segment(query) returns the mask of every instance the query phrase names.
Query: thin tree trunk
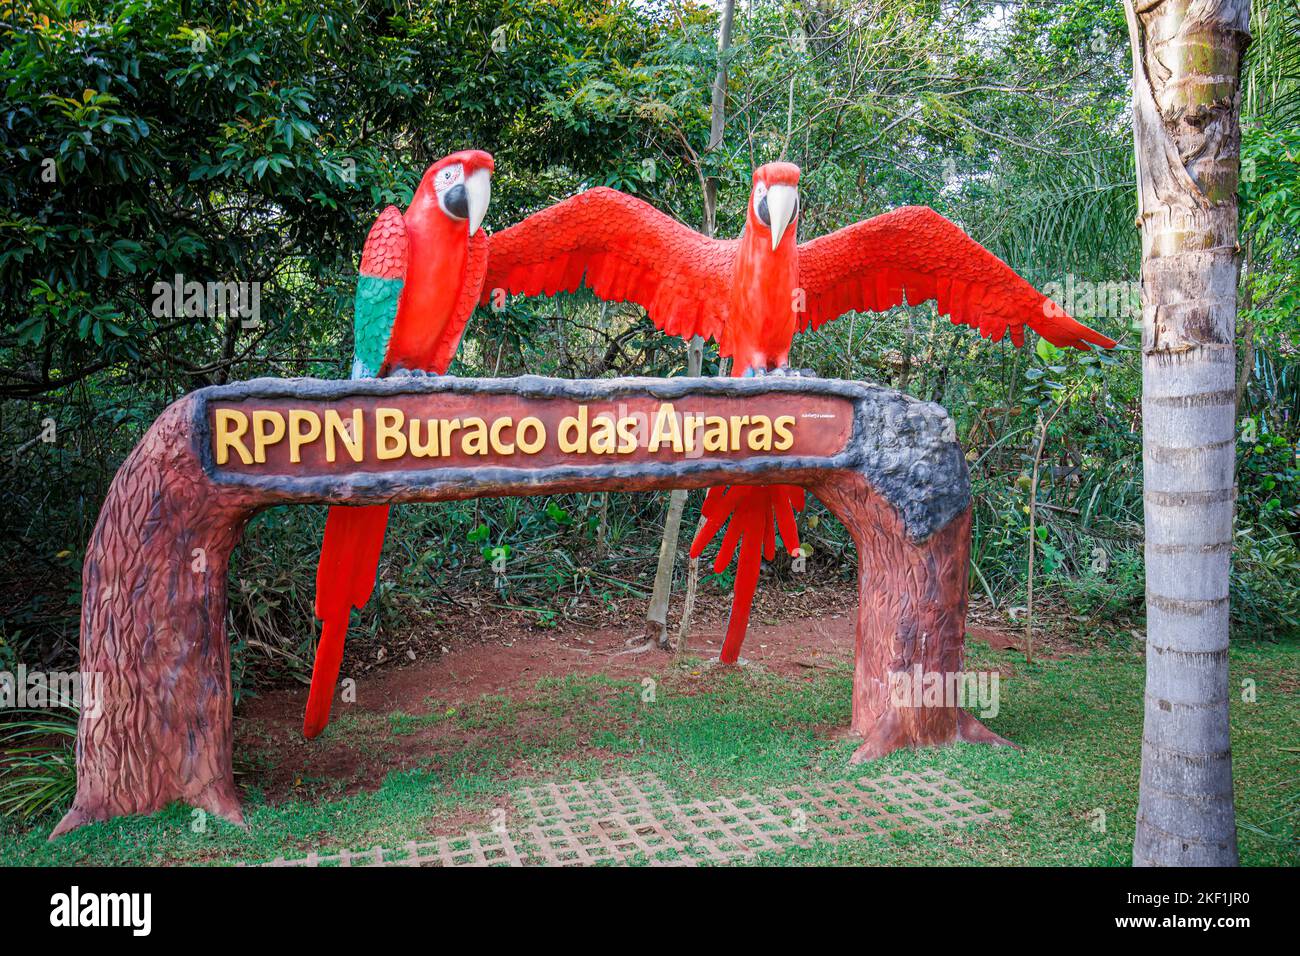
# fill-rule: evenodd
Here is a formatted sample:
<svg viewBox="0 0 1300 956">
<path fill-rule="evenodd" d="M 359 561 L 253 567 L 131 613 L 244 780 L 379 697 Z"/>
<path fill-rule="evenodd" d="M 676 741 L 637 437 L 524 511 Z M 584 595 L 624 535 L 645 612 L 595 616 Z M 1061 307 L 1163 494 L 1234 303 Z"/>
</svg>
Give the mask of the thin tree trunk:
<svg viewBox="0 0 1300 956">
<path fill-rule="evenodd" d="M 1034 629 L 1034 583 L 1037 534 L 1037 501 L 1040 478 L 1041 463 L 1050 425 L 1068 404 L 1070 396 L 1066 394 L 1061 396 L 1050 416 L 1044 419 L 1040 410 L 1038 417 L 1039 435 L 1034 456 L 1030 490 L 1027 584 L 1027 596 L 1025 638 L 1026 663 L 1032 663 Z"/>
<path fill-rule="evenodd" d="M 1236 865 L 1237 853 L 1229 728 L 1229 578 L 1234 498 L 1235 410 L 1235 332 L 1238 276 L 1237 205 L 1241 57 L 1248 42 L 1249 0 L 1136 0 L 1125 0 L 1133 56 L 1135 148 L 1142 247 L 1144 500 L 1147 622 L 1145 716 L 1133 865 Z"/>
<path fill-rule="evenodd" d="M 684 656 L 687 652 L 689 644 L 689 630 L 695 607 L 698 588 L 700 557 L 689 558 L 688 572 L 685 596 L 682 612 L 679 623 L 675 652 L 680 656 Z M 704 521 L 702 516 L 696 530 L 703 527 Z"/>
<path fill-rule="evenodd" d="M 915 330 L 910 310 L 907 316 L 907 329 L 903 351 L 903 358 L 899 381 L 897 386 L 900 391 L 907 391 L 911 373 L 913 345 L 914 347 Z"/>
<path fill-rule="evenodd" d="M 1029 499 L 1029 516 L 1025 642 L 1026 663 L 1032 663 L 1033 644 L 1034 592 L 1037 521 L 1037 497 L 1039 485 L 1040 465 L 1047 436 L 1047 424 L 1039 413 L 1040 434 L 1034 457 Z"/>
<path fill-rule="evenodd" d="M 665 649 L 668 645 L 667 616 L 682 515 L 687 497 L 686 490 L 673 490 L 671 494 L 646 621 L 646 636 Z M 734 0 L 726 0 L 721 17 L 719 41 L 719 62 L 712 89 L 710 139 L 706 153 L 721 147 L 725 126 L 725 99 L 727 79 L 726 57 L 730 44 L 734 13 Z M 703 234 L 712 237 L 715 233 L 718 180 L 711 176 L 705 180 L 703 192 L 704 208 Z M 687 357 L 688 375 L 695 377 L 701 374 L 704 340 L 699 336 L 693 336 L 688 346 Z M 698 576 L 698 563 L 692 562 L 691 573 Z M 683 630 L 689 625 L 689 617 L 684 617 Z M 679 643 L 684 645 L 684 638 L 679 636 Z"/>
<path fill-rule="evenodd" d="M 598 527 L 596 533 L 596 561 L 603 561 L 607 558 L 609 549 L 607 537 L 608 527 L 609 491 L 599 493 Z M 603 299 L 599 306 L 599 327 L 603 329 L 607 328 L 608 309 L 609 303 Z"/>
<path fill-rule="evenodd" d="M 598 516 L 598 524 L 596 536 L 596 554 L 597 560 L 604 560 L 608 555 L 608 523 L 609 491 L 599 493 L 600 501 Z"/>
<path fill-rule="evenodd" d="M 1255 358 L 1255 331 L 1253 319 L 1246 319 L 1242 333 L 1244 353 L 1236 385 L 1235 404 L 1239 419 L 1246 390 L 1253 373 Z M 1252 299 L 1248 278 L 1252 270 L 1251 245 L 1247 240 L 1243 268 L 1242 293 L 1244 297 L 1244 305 L 1248 311 L 1252 306 Z"/>
</svg>

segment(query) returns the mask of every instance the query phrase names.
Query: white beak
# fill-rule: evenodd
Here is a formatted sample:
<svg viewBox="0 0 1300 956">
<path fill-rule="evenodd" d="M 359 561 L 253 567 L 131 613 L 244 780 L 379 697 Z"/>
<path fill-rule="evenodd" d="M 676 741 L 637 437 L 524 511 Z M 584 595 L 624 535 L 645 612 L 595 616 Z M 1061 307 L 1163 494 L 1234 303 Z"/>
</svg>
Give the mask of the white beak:
<svg viewBox="0 0 1300 956">
<path fill-rule="evenodd" d="M 465 182 L 465 186 L 468 197 L 468 225 L 469 235 L 473 236 L 479 229 L 484 218 L 489 205 L 491 194 L 491 174 L 485 169 L 479 169 L 472 173 Z"/>
<path fill-rule="evenodd" d="M 785 185 L 774 185 L 769 188 L 767 196 L 768 211 L 771 224 L 772 250 L 776 250 L 787 227 L 793 219 L 798 203 L 798 192 L 796 187 Z"/>
</svg>

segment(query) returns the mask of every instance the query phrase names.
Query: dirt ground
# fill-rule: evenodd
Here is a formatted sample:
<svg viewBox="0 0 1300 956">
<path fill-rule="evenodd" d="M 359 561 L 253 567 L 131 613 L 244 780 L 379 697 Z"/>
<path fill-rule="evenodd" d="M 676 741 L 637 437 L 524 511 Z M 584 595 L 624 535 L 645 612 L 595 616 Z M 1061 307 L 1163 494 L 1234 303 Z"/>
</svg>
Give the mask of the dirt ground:
<svg viewBox="0 0 1300 956">
<path fill-rule="evenodd" d="M 295 687 L 266 692 L 242 705 L 236 713 L 236 754 L 252 755 L 250 765 L 236 770 L 244 783 L 255 783 L 273 804 L 292 797 L 307 797 L 324 781 L 340 781 L 345 793 L 376 788 L 387 773 L 430 762 L 450 743 L 461 745 L 475 734 L 496 734 L 496 729 L 467 730 L 456 721 L 438 719 L 490 695 L 519 703 L 535 696 L 539 679 L 596 674 L 631 680 L 662 671 L 673 660 L 672 652 L 660 650 L 642 640 L 644 604 L 630 600 L 607 612 L 611 626 L 595 628 L 566 623 L 540 628 L 530 616 L 467 603 L 445 615 L 436 634 L 403 634 L 387 644 L 349 649 L 342 676 L 356 679 L 356 703 L 336 700 L 332 716 L 335 730 L 312 742 L 300 734 L 307 688 Z M 787 678 L 811 680 L 818 670 L 852 666 L 856 589 L 834 581 L 796 592 L 760 588 L 742 655 L 747 662 Z M 699 658 L 717 657 L 729 612 L 727 595 L 705 593 L 700 596 L 688 650 Z M 998 621 L 999 614 L 975 605 L 969 617 L 968 635 L 1006 655 L 1000 669 L 1010 674 L 1022 660 L 1023 635 Z M 530 722 L 526 709 L 510 727 L 515 736 L 555 734 L 555 720 L 542 716 Z M 347 728 L 388 721 L 413 718 L 396 733 L 349 733 Z M 1056 656 L 1078 648 L 1057 640 L 1040 640 L 1040 656 Z M 573 750 L 574 758 L 603 756 L 580 737 Z M 690 671 L 686 679 L 708 685 L 710 667 Z"/>
</svg>

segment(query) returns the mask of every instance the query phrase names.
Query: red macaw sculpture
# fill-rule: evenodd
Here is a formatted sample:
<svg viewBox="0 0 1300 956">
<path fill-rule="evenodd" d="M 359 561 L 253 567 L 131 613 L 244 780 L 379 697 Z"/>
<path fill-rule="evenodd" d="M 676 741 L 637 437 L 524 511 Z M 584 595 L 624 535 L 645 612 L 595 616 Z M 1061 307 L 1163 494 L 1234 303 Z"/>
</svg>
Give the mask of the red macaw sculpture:
<svg viewBox="0 0 1300 956">
<path fill-rule="evenodd" d="M 471 150 L 451 154 L 428 167 L 405 214 L 392 205 L 385 209 L 371 228 L 364 248 L 355 303 L 353 378 L 380 377 L 405 371 L 446 372 L 479 297 L 488 257 L 488 240 L 480 227 L 489 203 L 493 158 L 486 152 Z M 315 615 L 324 622 L 315 660 L 303 730 L 308 738 L 317 736 L 327 724 L 339 672 L 351 609 L 364 607 L 373 590 L 389 512 L 387 505 L 355 507 L 337 506 L 329 509 L 317 574 Z"/>
<path fill-rule="evenodd" d="M 935 298 L 940 312 L 998 342 L 1009 333 L 1015 345 L 1023 345 L 1025 324 L 1056 346 L 1111 347 L 1114 341 L 1074 320 L 951 222 L 926 207 L 900 208 L 800 245 L 797 241 L 799 167 L 778 161 L 756 169 L 743 233 L 739 240 L 710 240 L 634 197 L 604 187 L 581 193 L 492 236 L 484 302 L 497 289 L 529 295 L 575 290 L 584 282 L 604 300 L 637 302 L 661 330 L 686 338 L 697 335 L 718 340 L 720 356 L 733 359 L 733 376 L 785 373 L 794 333 L 821 325 L 848 311 L 878 311 Z M 713 569 L 721 572 L 740 548 L 732 611 L 720 658 L 728 664 L 737 661 L 763 556 L 774 558 L 776 530 L 791 552 L 799 548 L 794 512 L 803 508 L 804 494 L 799 487 L 776 485 L 711 488 L 703 505 L 704 524 L 691 546 L 694 558 L 731 517 Z"/>
</svg>

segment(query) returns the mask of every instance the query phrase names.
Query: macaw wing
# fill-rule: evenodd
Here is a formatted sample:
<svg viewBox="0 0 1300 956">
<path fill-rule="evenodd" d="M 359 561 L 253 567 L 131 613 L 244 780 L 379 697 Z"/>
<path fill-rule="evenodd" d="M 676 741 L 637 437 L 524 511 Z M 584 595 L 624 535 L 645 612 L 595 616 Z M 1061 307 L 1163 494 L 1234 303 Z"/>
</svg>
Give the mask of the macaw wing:
<svg viewBox="0 0 1300 956">
<path fill-rule="evenodd" d="M 382 368 L 395 320 L 407 270 L 408 256 L 408 240 L 402 212 L 394 206 L 387 206 L 371 228 L 364 247 L 354 306 L 354 360 L 351 378 L 376 377 Z"/>
<path fill-rule="evenodd" d="M 1015 346 L 1023 345 L 1025 324 L 1056 346 L 1088 349 L 1088 342 L 1109 349 L 1115 341 L 1079 323 L 953 223 L 927 207 L 903 207 L 800 245 L 800 287 L 804 290 L 806 310 L 799 329 L 816 328 L 850 310 L 878 311 L 935 298 L 940 314 L 951 316 L 952 324 L 967 324 L 992 341 L 1001 341 L 1009 331 Z"/>
<path fill-rule="evenodd" d="M 699 334 L 705 338 L 720 338 L 730 295 L 737 243 L 707 238 L 634 197 L 609 188 L 597 188 L 579 194 L 533 214 L 521 222 L 491 236 L 487 276 L 483 285 L 482 302 L 487 303 L 501 293 L 535 295 L 577 290 L 584 283 L 604 300 L 634 302 L 644 307 L 655 325 L 664 332 L 686 338 Z"/>
</svg>

